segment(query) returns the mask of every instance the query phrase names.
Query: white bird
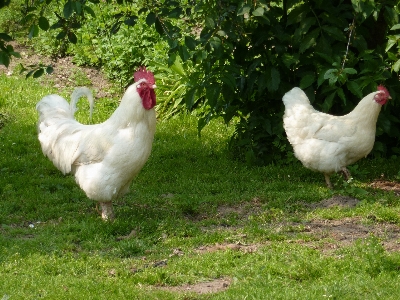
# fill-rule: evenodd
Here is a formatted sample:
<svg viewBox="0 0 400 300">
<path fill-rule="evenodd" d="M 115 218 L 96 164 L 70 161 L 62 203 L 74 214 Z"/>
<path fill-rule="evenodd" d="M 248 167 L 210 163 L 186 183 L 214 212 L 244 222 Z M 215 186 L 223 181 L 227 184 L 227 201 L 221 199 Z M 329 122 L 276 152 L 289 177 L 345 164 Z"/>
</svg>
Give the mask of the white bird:
<svg viewBox="0 0 400 300">
<path fill-rule="evenodd" d="M 119 106 L 107 121 L 99 124 L 84 125 L 75 120 L 74 116 L 77 102 L 81 96 L 86 95 L 91 105 L 91 113 L 93 106 L 93 99 L 92 94 L 88 88 L 78 88 L 72 93 L 70 104 L 63 98 L 58 95 L 47 95 L 36 106 L 39 116 L 39 139 L 43 152 L 63 174 L 71 173 L 75 175 L 76 182 L 89 198 L 100 203 L 103 219 L 108 220 L 114 218 L 112 200 L 122 196 L 128 192 L 132 181 L 142 168 L 150 155 L 156 126 L 156 114 L 154 108 L 156 104 L 155 85 L 154 75 L 143 67 L 134 73 L 134 82 L 126 91 Z"/>
<path fill-rule="evenodd" d="M 335 116 L 320 112 L 314 109 L 311 105 L 305 93 L 299 88 L 295 87 L 283 96 L 283 100 L 285 107 L 285 112 L 283 117 L 284 127 L 288 140 L 293 147 L 295 156 L 299 159 L 306 168 L 323 173 L 328 187 L 333 188 L 329 178 L 331 174 L 340 170 L 344 172 L 345 176 L 349 179 L 350 173 L 346 167 L 351 164 L 368 155 L 372 149 L 375 141 L 376 125 L 377 119 L 382 106 L 391 98 L 387 89 L 380 85 L 378 91 L 370 93 L 362 99 L 352 112 L 343 116 Z"/>
</svg>

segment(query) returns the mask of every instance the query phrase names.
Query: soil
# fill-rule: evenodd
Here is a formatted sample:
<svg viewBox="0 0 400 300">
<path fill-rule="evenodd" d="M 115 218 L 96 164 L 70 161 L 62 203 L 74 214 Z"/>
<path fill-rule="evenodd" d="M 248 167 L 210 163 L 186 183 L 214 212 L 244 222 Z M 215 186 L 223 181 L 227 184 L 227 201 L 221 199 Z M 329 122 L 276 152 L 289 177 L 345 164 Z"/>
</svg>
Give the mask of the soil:
<svg viewBox="0 0 400 300">
<path fill-rule="evenodd" d="M 379 189 L 387 191 L 393 191 L 395 195 L 400 196 L 400 182 L 396 182 L 380 179 L 376 179 L 369 185 L 372 187 L 376 189 Z"/>
<path fill-rule="evenodd" d="M 78 72 L 83 73 L 85 77 L 85 86 L 89 87 L 95 90 L 94 94 L 95 98 L 101 98 L 113 96 L 112 84 L 107 79 L 100 69 L 92 67 L 84 67 L 73 64 L 72 57 L 50 58 L 36 54 L 32 48 L 27 46 L 21 45 L 14 42 L 8 43 L 13 46 L 15 52 L 20 52 L 21 58 L 15 58 L 13 57 L 8 68 L 0 64 L 0 73 L 4 73 L 9 76 L 19 72 L 18 64 L 22 64 L 26 68 L 31 65 L 35 65 L 42 64 L 46 66 L 51 65 L 54 71 L 51 74 L 42 76 L 36 79 L 47 86 L 50 82 L 61 92 L 65 91 L 65 88 L 71 90 L 76 87 L 76 81 L 74 78 Z"/>
<path fill-rule="evenodd" d="M 174 292 L 187 293 L 207 294 L 220 292 L 227 289 L 232 281 L 228 278 L 218 278 L 211 281 L 201 282 L 194 284 L 187 284 L 179 286 L 165 287 L 158 287 L 158 289 L 170 291 Z"/>
</svg>

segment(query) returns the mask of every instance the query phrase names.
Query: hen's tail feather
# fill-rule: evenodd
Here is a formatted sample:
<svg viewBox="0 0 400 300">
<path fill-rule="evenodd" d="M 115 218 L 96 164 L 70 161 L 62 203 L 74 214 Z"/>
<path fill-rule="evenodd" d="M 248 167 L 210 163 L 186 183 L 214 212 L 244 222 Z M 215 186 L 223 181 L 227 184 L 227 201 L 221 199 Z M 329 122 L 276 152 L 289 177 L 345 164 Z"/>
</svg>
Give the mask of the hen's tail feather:
<svg viewBox="0 0 400 300">
<path fill-rule="evenodd" d="M 71 95 L 70 110 L 73 115 L 77 110 L 76 105 L 77 103 L 81 97 L 86 96 L 90 105 L 90 123 L 92 120 L 92 116 L 94 104 L 94 101 L 92 93 L 87 87 L 77 87 L 72 93 Z"/>
</svg>

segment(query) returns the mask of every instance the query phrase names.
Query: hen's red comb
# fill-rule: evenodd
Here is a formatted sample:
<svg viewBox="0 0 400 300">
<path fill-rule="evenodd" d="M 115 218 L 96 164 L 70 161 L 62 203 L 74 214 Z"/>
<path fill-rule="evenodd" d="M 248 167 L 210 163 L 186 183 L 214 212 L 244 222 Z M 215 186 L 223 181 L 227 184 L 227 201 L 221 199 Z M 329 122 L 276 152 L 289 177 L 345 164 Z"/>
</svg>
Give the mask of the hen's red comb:
<svg viewBox="0 0 400 300">
<path fill-rule="evenodd" d="M 383 91 L 385 93 L 386 97 L 390 97 L 390 95 L 387 89 L 387 88 L 382 85 L 379 85 L 377 88 L 378 91 Z"/>
<path fill-rule="evenodd" d="M 134 73 L 134 82 L 138 82 L 139 80 L 144 79 L 146 80 L 148 84 L 153 85 L 155 84 L 155 79 L 153 73 L 145 68 L 146 67 L 142 66 Z"/>
</svg>

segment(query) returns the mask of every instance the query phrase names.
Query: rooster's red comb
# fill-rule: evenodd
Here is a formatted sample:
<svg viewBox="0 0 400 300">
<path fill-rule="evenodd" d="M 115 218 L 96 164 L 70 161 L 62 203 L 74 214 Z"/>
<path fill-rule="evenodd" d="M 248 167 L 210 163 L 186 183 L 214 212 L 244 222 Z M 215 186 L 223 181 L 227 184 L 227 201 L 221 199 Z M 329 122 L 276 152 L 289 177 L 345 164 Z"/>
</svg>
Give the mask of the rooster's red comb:
<svg viewBox="0 0 400 300">
<path fill-rule="evenodd" d="M 386 97 L 390 97 L 390 95 L 387 89 L 387 88 L 382 85 L 379 85 L 377 88 L 378 91 L 383 91 L 385 93 Z"/>
<path fill-rule="evenodd" d="M 134 82 L 138 82 L 139 80 L 144 79 L 146 80 L 148 84 L 153 85 L 155 84 L 155 79 L 153 73 L 145 68 L 146 67 L 142 66 L 134 73 Z"/>
</svg>

